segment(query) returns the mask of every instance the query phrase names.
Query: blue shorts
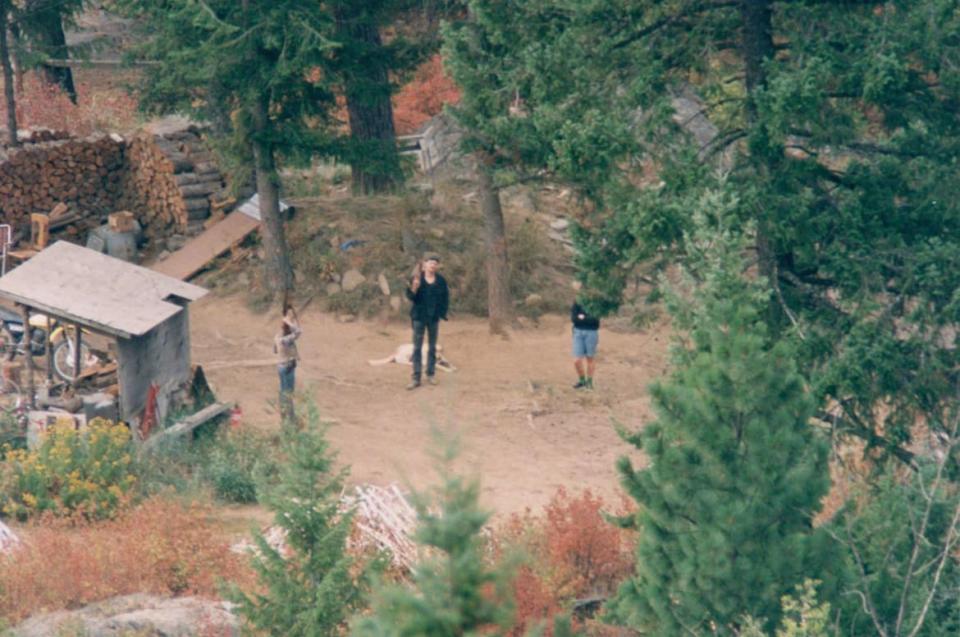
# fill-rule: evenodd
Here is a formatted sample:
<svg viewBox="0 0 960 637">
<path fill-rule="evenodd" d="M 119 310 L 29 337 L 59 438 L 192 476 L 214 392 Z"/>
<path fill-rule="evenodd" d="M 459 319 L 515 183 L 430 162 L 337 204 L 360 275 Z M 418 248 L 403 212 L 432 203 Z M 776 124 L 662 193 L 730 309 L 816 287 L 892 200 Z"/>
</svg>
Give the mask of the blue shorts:
<svg viewBox="0 0 960 637">
<path fill-rule="evenodd" d="M 595 356 L 599 339 L 599 330 L 589 330 L 573 327 L 573 358 L 592 358 Z"/>
</svg>

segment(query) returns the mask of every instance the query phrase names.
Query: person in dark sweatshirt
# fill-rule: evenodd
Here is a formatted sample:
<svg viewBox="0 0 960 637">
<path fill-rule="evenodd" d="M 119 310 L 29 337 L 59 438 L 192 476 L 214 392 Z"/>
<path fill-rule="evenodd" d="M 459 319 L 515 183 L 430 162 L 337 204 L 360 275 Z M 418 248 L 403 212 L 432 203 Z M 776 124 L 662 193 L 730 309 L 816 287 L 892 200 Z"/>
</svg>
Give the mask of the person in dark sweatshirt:
<svg viewBox="0 0 960 637">
<path fill-rule="evenodd" d="M 589 315 L 579 303 L 575 301 L 571 309 L 574 366 L 578 375 L 578 382 L 574 385 L 574 389 L 593 389 L 593 379 L 595 371 L 595 358 L 599 337 L 600 319 Z"/>
<path fill-rule="evenodd" d="M 428 350 L 426 375 L 428 384 L 435 385 L 436 351 L 440 319 L 447 320 L 449 301 L 449 290 L 444 277 L 437 271 L 440 258 L 436 255 L 429 255 L 424 262 L 416 267 L 410 284 L 406 291 L 406 296 L 413 302 L 410 313 L 413 332 L 413 353 L 412 357 L 413 371 L 411 383 L 407 387 L 408 391 L 415 389 L 421 385 L 423 337 L 426 331 L 428 338 Z"/>
</svg>

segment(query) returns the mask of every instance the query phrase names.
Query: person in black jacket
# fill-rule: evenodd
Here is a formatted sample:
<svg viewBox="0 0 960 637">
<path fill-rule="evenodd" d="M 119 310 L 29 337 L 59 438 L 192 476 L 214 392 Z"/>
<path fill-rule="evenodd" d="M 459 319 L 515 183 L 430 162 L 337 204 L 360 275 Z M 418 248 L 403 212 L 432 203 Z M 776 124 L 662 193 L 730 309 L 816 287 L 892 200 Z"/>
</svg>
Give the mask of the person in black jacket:
<svg viewBox="0 0 960 637">
<path fill-rule="evenodd" d="M 440 319 L 447 320 L 449 301 L 449 290 L 444 277 L 438 273 L 439 259 L 438 255 L 430 255 L 422 264 L 418 264 L 406 293 L 412 304 L 410 313 L 413 331 L 413 373 L 411 383 L 407 386 L 408 390 L 416 389 L 421 383 L 423 338 L 425 330 L 428 337 L 428 350 L 426 375 L 428 384 L 435 385 L 436 351 Z"/>
<path fill-rule="evenodd" d="M 571 309 L 571 315 L 573 338 L 573 349 L 574 365 L 579 378 L 578 382 L 574 385 L 574 389 L 593 389 L 593 378 L 595 371 L 595 358 L 599 337 L 600 319 L 589 315 L 579 303 L 575 301 Z"/>
</svg>

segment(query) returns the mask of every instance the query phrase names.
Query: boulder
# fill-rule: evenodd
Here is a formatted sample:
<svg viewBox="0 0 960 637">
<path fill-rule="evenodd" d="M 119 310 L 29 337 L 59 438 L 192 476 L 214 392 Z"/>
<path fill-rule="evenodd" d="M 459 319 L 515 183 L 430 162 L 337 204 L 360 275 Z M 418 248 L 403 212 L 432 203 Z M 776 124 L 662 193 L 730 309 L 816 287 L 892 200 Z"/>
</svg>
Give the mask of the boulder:
<svg viewBox="0 0 960 637">
<path fill-rule="evenodd" d="M 558 218 L 550 223 L 550 227 L 554 230 L 558 231 L 562 231 L 566 230 L 569 226 L 569 221 L 564 218 Z"/>
<path fill-rule="evenodd" d="M 0 520 L 0 554 L 12 552 L 20 543 L 18 536 Z"/>
<path fill-rule="evenodd" d="M 344 291 L 348 292 L 354 290 L 366 281 L 366 277 L 357 269 L 352 269 L 345 272 L 343 275 L 341 284 Z"/>
<path fill-rule="evenodd" d="M 543 298 L 540 294 L 532 293 L 527 296 L 524 301 L 524 305 L 532 308 L 539 307 L 543 302 Z"/>
<path fill-rule="evenodd" d="M 239 618 L 233 614 L 233 604 L 190 597 L 168 598 L 142 594 L 135 594 L 108 599 L 73 611 L 60 611 L 36 616 L 27 620 L 12 630 L 13 637 L 48 637 L 52 635 L 75 634 L 87 637 L 118 637 L 135 634 L 139 637 L 188 637 L 200 634 L 212 634 L 234 637 L 241 635 Z"/>
<path fill-rule="evenodd" d="M 395 295 L 390 297 L 390 305 L 391 309 L 395 312 L 399 312 L 401 308 L 402 304 L 401 298 Z"/>
<path fill-rule="evenodd" d="M 326 284 L 326 292 L 328 296 L 332 296 L 341 292 L 341 288 L 340 284 L 333 282 Z"/>
</svg>

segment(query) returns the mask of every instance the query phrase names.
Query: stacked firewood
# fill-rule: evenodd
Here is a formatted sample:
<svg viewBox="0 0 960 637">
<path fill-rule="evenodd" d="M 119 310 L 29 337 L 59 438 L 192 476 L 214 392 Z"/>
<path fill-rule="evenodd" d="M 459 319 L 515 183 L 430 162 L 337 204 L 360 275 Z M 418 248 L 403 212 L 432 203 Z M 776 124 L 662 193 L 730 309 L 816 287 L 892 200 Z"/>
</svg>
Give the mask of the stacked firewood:
<svg viewBox="0 0 960 637">
<path fill-rule="evenodd" d="M 29 223 L 30 213 L 49 213 L 58 203 L 63 203 L 71 210 L 83 216 L 95 217 L 114 211 L 122 188 L 124 165 L 124 141 L 116 136 L 99 136 L 85 139 L 72 139 L 26 144 L 22 147 L 0 149 L 0 219 L 15 225 Z"/>
<path fill-rule="evenodd" d="M 172 231 L 192 233 L 200 231 L 211 212 L 211 198 L 223 190 L 224 181 L 212 154 L 198 134 L 192 129 L 161 135 L 140 132 L 131 142 L 127 154 L 129 167 L 125 189 L 129 208 L 139 211 L 138 217 L 146 229 L 148 236 L 162 236 Z"/>
<path fill-rule="evenodd" d="M 68 131 L 56 130 L 41 128 L 23 130 L 19 131 L 18 138 L 22 144 L 33 144 L 52 141 L 57 141 L 69 139 L 73 137 Z"/>
</svg>

